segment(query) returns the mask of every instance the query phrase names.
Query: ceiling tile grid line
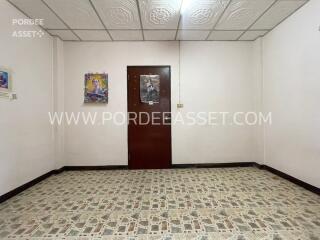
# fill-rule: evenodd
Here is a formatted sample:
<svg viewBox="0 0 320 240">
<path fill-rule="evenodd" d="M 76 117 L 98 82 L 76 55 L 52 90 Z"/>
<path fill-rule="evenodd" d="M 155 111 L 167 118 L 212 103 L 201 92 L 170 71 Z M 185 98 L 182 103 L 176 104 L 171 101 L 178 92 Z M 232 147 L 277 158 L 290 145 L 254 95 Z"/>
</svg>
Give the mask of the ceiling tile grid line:
<svg viewBox="0 0 320 240">
<path fill-rule="evenodd" d="M 264 17 L 265 13 L 269 11 L 278 1 L 279 0 L 274 0 L 272 4 L 256 19 L 247 29 L 248 31 L 263 15 Z M 241 38 L 246 32 L 245 31 L 242 35 L 241 34 L 237 40 L 240 40 Z"/>
<path fill-rule="evenodd" d="M 270 32 L 278 26 L 288 18 L 298 11 L 301 8 L 311 0 L 297 0 L 295 1 L 300 1 L 304 3 L 296 9 L 286 16 L 279 22 L 273 27 L 270 29 L 268 31 L 265 35 L 269 32 Z M 278 0 L 279 2 L 284 0 Z"/>
<path fill-rule="evenodd" d="M 103 30 L 75 30 L 76 34 L 78 34 L 82 40 L 83 41 L 91 40 L 106 41 L 112 41 L 110 35 L 108 35 L 107 31 Z"/>
<path fill-rule="evenodd" d="M 67 28 L 62 21 L 55 16 L 50 9 L 48 9 L 46 5 L 40 0 L 11 0 L 12 3 L 19 6 L 19 9 L 26 13 L 29 17 L 34 18 L 41 19 L 45 19 L 42 26 L 46 29 L 47 28 L 56 28 L 67 29 Z"/>
<path fill-rule="evenodd" d="M 55 36 L 59 37 L 62 41 L 69 40 L 78 40 L 79 42 L 79 38 L 74 34 L 73 33 L 73 32 L 67 29 L 63 29 L 65 30 L 50 30 L 46 31 L 48 32 L 53 36 Z"/>
<path fill-rule="evenodd" d="M 104 28 L 109 36 L 111 40 L 112 42 L 113 40 L 113 39 L 107 28 L 101 18 L 101 17 L 97 11 L 93 3 L 92 4 L 92 0 L 89 0 L 90 4 L 93 9 L 95 13 L 99 19 Z"/>
<path fill-rule="evenodd" d="M 6 0 L 28 18 L 44 18 L 45 23 L 41 28 L 52 36 L 57 36 L 62 40 L 77 41 L 154 41 L 170 41 L 174 40 L 185 41 L 236 41 L 253 41 L 260 37 L 265 35 L 284 21 L 310 0 L 68 0 L 68 3 L 64 0 Z M 176 32 L 173 38 L 173 31 Z"/>
<path fill-rule="evenodd" d="M 138 28 L 140 29 L 107 29 L 109 31 L 115 30 L 130 31 L 135 30 L 152 31 L 176 31 L 178 30 L 177 29 L 142 29 Z M 270 29 L 248 29 L 250 30 L 245 29 L 231 30 L 226 30 L 216 29 L 212 31 L 222 31 L 224 32 L 231 31 L 270 31 Z M 179 30 L 194 31 L 211 31 L 213 30 L 211 29 L 178 29 Z M 90 29 L 83 28 L 85 29 L 80 28 L 78 29 L 72 29 L 74 30 L 78 30 L 95 31 L 101 31 L 106 29 Z M 49 28 L 51 29 L 44 28 L 44 30 L 68 30 L 70 29 L 56 28 Z"/>
<path fill-rule="evenodd" d="M 141 30 L 142 28 L 142 35 L 144 41 L 145 39 L 145 38 L 143 26 L 141 16 L 141 9 L 139 3 L 139 1 L 137 0 L 135 0 L 137 6 L 139 19 Z"/>
<path fill-rule="evenodd" d="M 166 40 L 171 41 L 175 40 L 176 32 L 175 30 L 160 30 L 156 31 L 152 30 L 144 30 L 145 41 L 146 40 Z"/>
<path fill-rule="evenodd" d="M 211 30 L 206 38 L 207 41 L 208 39 L 211 34 L 215 29 L 217 25 L 223 16 L 226 11 L 230 5 L 232 1 L 233 0 L 229 0 L 229 1 L 225 8 L 220 15 L 217 20 L 215 24 Z"/>
<path fill-rule="evenodd" d="M 268 31 L 248 31 L 244 32 L 241 36 L 236 39 L 237 40 L 255 40 L 260 37 L 264 36 L 267 32 Z"/>
<path fill-rule="evenodd" d="M 252 25 L 248 31 L 265 31 L 265 33 L 252 40 L 253 41 L 255 41 L 257 38 L 262 37 L 269 33 L 270 32 L 284 21 L 292 15 L 307 3 L 311 0 L 276 0 L 276 1 L 272 6 L 253 24 Z M 253 28 L 257 22 L 265 16 L 269 11 L 273 11 L 275 6 L 280 3 L 282 3 L 283 2 L 288 2 L 286 3 L 296 2 L 300 2 L 301 4 L 298 8 L 294 9 L 288 14 L 285 15 L 282 20 L 275 25 L 270 28 L 264 30 L 262 29 L 257 29 Z"/>
<path fill-rule="evenodd" d="M 86 42 L 110 42 L 112 41 L 108 41 L 102 40 L 104 41 L 98 40 L 81 40 L 83 41 L 75 40 L 64 40 L 64 42 L 79 42 L 77 43 Z M 208 42 L 239 42 L 239 40 L 208 40 Z M 147 42 L 144 40 L 117 40 L 113 42 Z M 180 40 L 178 40 L 148 40 L 148 42 L 176 42 Z M 203 40 L 187 40 L 185 41 L 192 42 L 203 42 Z M 241 40 L 241 42 L 252 42 L 252 40 Z"/>
<path fill-rule="evenodd" d="M 248 28 L 275 0 L 232 0 L 215 28 L 216 29 L 220 29 L 227 30 L 225 29 L 236 30 L 245 28 Z"/>
<path fill-rule="evenodd" d="M 196 31 L 183 30 L 178 30 L 177 40 L 183 40 L 187 41 L 192 40 L 205 40 L 209 32 L 209 31 L 198 30 Z"/>
<path fill-rule="evenodd" d="M 105 29 L 89 0 L 43 0 L 52 10 L 58 14 L 71 29 L 88 28 Z"/>
<path fill-rule="evenodd" d="M 46 5 L 48 9 L 50 9 L 53 14 L 64 23 L 64 24 L 81 42 L 81 39 L 70 27 L 55 11 L 44 1 L 46 0 L 41 0 L 43 4 L 45 4 Z M 61 40 L 61 37 L 60 38 Z"/>
<path fill-rule="evenodd" d="M 176 30 L 174 40 L 177 40 L 178 33 L 179 27 L 181 20 L 182 16 L 181 12 L 184 1 L 185 1 L 187 0 L 182 0 L 180 5 L 179 12 L 180 14 Z"/>
<path fill-rule="evenodd" d="M 228 39 L 229 40 L 237 40 L 239 36 L 244 32 L 242 31 L 212 31 L 207 40 L 217 41 L 221 40 L 220 41 Z"/>
<path fill-rule="evenodd" d="M 252 26 L 251 25 L 251 29 L 258 29 L 263 27 L 266 29 L 273 29 L 276 25 L 280 23 L 288 17 L 302 6 L 309 0 L 284 0 L 280 1 L 277 1 L 274 6 L 270 9 Z"/>
<path fill-rule="evenodd" d="M 110 31 L 111 36 L 112 34 L 113 39 L 117 41 L 122 40 L 130 40 L 132 41 L 143 40 L 142 30 L 131 30 L 127 31 L 121 30 L 114 30 Z"/>
</svg>

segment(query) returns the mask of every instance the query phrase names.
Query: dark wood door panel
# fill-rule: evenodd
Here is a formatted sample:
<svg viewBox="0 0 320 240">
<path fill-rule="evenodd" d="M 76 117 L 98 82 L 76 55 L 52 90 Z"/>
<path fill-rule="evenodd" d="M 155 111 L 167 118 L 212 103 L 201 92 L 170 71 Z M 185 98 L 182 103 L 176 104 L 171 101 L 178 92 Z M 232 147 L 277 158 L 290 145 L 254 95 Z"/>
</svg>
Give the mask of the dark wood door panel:
<svg viewBox="0 0 320 240">
<path fill-rule="evenodd" d="M 135 123 L 133 120 L 129 121 L 128 130 L 129 165 L 129 169 L 158 169 L 171 167 L 171 129 L 170 120 L 165 120 L 164 115 L 170 118 L 171 106 L 170 66 L 136 66 L 134 67 L 128 67 L 128 82 L 127 86 L 128 90 L 128 111 L 132 117 L 142 115 L 141 120 L 144 125 L 139 125 L 139 119 Z M 160 75 L 160 96 L 159 103 L 150 104 L 141 102 L 140 95 L 140 75 Z M 157 118 L 154 122 L 160 125 L 156 125 L 151 122 L 145 124 L 147 119 L 145 114 L 149 114 L 150 119 L 152 116 L 153 112 Z"/>
</svg>

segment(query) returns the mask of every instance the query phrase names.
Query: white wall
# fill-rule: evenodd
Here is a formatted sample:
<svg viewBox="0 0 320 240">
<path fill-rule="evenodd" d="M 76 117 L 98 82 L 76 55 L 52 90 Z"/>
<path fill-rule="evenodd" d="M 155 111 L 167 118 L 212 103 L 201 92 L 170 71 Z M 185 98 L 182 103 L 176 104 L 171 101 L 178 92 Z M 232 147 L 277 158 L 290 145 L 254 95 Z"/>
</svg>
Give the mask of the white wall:
<svg viewBox="0 0 320 240">
<path fill-rule="evenodd" d="M 116 42 L 112 43 L 64 43 L 65 63 L 65 111 L 70 112 L 101 112 L 105 111 L 112 112 L 127 112 L 127 65 L 172 65 L 172 88 L 176 90 L 176 86 L 178 75 L 177 69 L 178 63 L 178 52 L 177 43 L 173 42 L 158 43 L 156 42 Z M 119 126 L 112 124 L 109 122 L 103 125 L 84 125 L 84 124 L 65 126 L 65 153 L 66 165 L 127 165 L 127 129 L 125 125 Z M 94 105 L 83 105 L 84 74 L 88 72 L 103 72 L 104 70 L 109 76 L 109 104 L 100 106 Z M 177 101 L 176 91 L 172 90 L 172 103 Z"/>
<path fill-rule="evenodd" d="M 48 120 L 48 111 L 52 111 L 52 38 L 46 35 L 41 38 L 16 38 L 11 36 L 14 30 L 40 30 L 36 27 L 16 27 L 11 24 L 13 18 L 26 18 L 6 1 L 0 1 L 1 17 L 0 26 L 1 32 L 0 39 L 1 67 L 9 69 L 13 82 L 13 89 L 17 94 L 18 99 L 13 101 L 0 98 L 0 195 L 1 195 L 45 173 L 50 171 L 54 168 L 52 128 Z"/>
<path fill-rule="evenodd" d="M 237 112 L 255 111 L 255 106 L 254 102 L 256 90 L 253 70 L 254 58 L 253 44 L 250 42 L 183 42 L 181 45 L 181 97 L 185 107 L 181 112 L 228 112 L 232 113 Z M 194 126 L 181 125 L 173 126 L 174 148 L 173 163 L 209 163 L 242 162 L 258 161 L 255 145 L 256 140 L 255 127 L 230 125 L 232 118 L 228 117 L 226 125 L 221 125 L 214 126 L 206 125 L 202 126 L 198 125 Z"/>
<path fill-rule="evenodd" d="M 179 68 L 179 46 L 177 42 L 131 42 L 97 43 L 79 43 L 72 42 L 64 44 L 65 64 L 65 111 L 70 112 L 80 112 L 127 111 L 127 84 L 126 69 L 127 65 L 171 65 L 172 75 L 171 81 L 172 89 L 172 108 L 173 114 L 177 113 Z M 181 111 L 251 111 L 255 110 L 254 100 L 256 92 L 252 67 L 254 59 L 253 44 L 248 42 L 183 42 L 181 46 L 181 97 L 184 107 Z M 254 146 L 256 140 L 255 129 L 251 127 L 221 126 L 196 126 L 172 125 L 173 163 L 204 163 L 257 161 Z M 65 159 L 67 165 L 127 165 L 127 129 L 126 125 L 118 126 L 110 123 L 105 125 L 83 126 L 85 124 L 65 126 Z M 89 72 L 101 72 L 106 71 L 109 75 L 110 96 L 108 104 L 100 106 L 83 104 L 83 89 L 84 73 Z"/>
<path fill-rule="evenodd" d="M 263 70 L 264 74 L 263 79 L 264 110 L 273 112 L 273 124 L 270 126 L 266 126 L 265 147 L 265 163 L 270 166 L 316 186 L 320 188 L 320 114 L 319 110 L 320 96 L 320 73 L 319 69 L 320 59 L 320 34 L 319 30 L 320 20 L 320 0 L 312 0 L 297 12 L 285 21 L 265 37 L 263 43 Z"/>
</svg>

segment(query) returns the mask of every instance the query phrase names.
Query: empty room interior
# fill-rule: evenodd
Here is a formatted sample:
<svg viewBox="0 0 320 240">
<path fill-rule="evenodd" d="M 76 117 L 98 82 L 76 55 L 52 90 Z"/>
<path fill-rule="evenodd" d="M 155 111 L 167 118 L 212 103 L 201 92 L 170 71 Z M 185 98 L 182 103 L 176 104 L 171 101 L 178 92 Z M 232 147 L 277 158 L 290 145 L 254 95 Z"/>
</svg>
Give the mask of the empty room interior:
<svg viewBox="0 0 320 240">
<path fill-rule="evenodd" d="M 189 240 L 320 240 L 320 0 L 0 0 L 0 240 L 35 240 L 108 240 Z"/>
</svg>

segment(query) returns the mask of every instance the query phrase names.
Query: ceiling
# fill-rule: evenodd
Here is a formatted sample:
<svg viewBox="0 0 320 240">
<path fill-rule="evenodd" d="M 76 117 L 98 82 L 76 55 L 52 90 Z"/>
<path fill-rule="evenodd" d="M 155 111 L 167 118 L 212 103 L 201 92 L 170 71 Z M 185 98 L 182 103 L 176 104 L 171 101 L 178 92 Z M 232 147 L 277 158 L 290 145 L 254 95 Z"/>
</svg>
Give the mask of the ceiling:
<svg viewBox="0 0 320 240">
<path fill-rule="evenodd" d="M 64 41 L 154 41 L 164 40 L 225 41 L 234 41 L 238 40 L 251 41 L 266 34 L 307 2 L 309 0 L 7 0 L 28 17 L 36 19 L 44 19 L 43 28 L 51 35 L 60 37 Z"/>
</svg>

